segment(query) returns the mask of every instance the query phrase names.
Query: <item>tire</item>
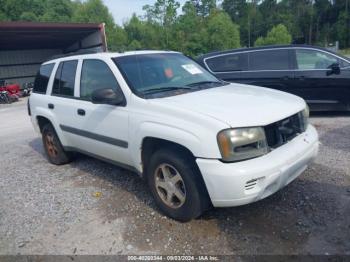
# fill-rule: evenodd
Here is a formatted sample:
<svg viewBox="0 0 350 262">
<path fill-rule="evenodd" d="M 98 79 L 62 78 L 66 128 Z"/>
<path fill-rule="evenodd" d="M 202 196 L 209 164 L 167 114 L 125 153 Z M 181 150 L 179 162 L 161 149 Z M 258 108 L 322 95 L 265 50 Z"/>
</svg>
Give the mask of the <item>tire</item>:
<svg viewBox="0 0 350 262">
<path fill-rule="evenodd" d="M 42 132 L 42 139 L 45 151 L 49 162 L 55 165 L 63 165 L 68 163 L 71 162 L 72 157 L 70 153 L 65 151 L 59 139 L 55 130 L 51 124 L 47 124 L 43 127 Z"/>
<path fill-rule="evenodd" d="M 169 217 L 182 222 L 187 222 L 200 216 L 210 205 L 210 201 L 205 186 L 198 168 L 193 159 L 182 152 L 168 149 L 160 149 L 153 154 L 146 170 L 146 176 L 147 182 L 156 203 L 162 212 Z M 169 185 L 169 179 L 166 179 L 164 174 L 165 172 L 172 182 L 173 186 Z M 169 200 L 168 196 L 171 196 Z"/>
<path fill-rule="evenodd" d="M 5 102 L 8 104 L 12 103 L 11 102 L 10 98 L 7 93 L 5 96 Z"/>
</svg>

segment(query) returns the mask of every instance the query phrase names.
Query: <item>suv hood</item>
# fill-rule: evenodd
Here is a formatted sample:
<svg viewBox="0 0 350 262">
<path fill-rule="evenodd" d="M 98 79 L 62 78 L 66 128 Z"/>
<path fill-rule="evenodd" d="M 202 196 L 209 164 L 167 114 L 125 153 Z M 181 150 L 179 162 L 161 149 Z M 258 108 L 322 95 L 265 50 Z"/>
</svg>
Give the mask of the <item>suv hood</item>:
<svg viewBox="0 0 350 262">
<path fill-rule="evenodd" d="M 305 102 L 302 98 L 283 92 L 266 88 L 239 84 L 231 84 L 225 86 L 198 91 L 160 99 L 156 99 L 158 103 L 163 103 L 202 114 L 206 115 L 221 121 L 227 124 L 231 127 L 241 127 L 264 126 L 283 119 L 303 110 L 305 107 Z"/>
</svg>

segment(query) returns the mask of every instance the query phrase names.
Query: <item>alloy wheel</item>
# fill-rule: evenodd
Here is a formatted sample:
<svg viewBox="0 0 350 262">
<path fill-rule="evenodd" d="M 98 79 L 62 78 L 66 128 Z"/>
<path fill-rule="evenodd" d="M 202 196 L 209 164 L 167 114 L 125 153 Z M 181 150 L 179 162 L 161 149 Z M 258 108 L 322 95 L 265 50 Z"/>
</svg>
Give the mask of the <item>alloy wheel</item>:
<svg viewBox="0 0 350 262">
<path fill-rule="evenodd" d="M 172 166 L 168 164 L 162 164 L 157 167 L 154 175 L 155 181 L 156 190 L 158 195 L 161 199 L 163 203 L 172 208 L 179 208 L 185 203 L 186 199 L 186 191 L 185 184 L 180 173 Z"/>
</svg>

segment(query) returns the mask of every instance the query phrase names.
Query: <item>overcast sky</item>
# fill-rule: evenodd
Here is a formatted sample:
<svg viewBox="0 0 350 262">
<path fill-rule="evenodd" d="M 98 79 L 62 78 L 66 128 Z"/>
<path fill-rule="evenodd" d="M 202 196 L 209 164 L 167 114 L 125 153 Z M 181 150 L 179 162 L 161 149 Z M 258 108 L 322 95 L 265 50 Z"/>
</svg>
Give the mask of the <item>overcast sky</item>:
<svg viewBox="0 0 350 262">
<path fill-rule="evenodd" d="M 143 12 L 142 7 L 147 4 L 152 5 L 154 4 L 156 0 L 103 0 L 104 2 L 108 7 L 110 11 L 113 15 L 116 23 L 120 25 L 122 25 L 124 21 L 128 20 L 132 15 L 134 12 L 138 15 L 143 15 Z M 184 0 L 177 0 L 182 4 L 186 1 Z"/>
</svg>

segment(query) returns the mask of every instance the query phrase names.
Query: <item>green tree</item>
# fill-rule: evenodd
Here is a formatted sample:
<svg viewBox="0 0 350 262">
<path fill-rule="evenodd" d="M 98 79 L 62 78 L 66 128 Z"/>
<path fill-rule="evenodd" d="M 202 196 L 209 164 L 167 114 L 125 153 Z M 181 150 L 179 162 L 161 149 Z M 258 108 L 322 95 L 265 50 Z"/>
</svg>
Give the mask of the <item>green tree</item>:
<svg viewBox="0 0 350 262">
<path fill-rule="evenodd" d="M 8 19 L 7 15 L 5 15 L 5 12 L 4 14 L 1 10 L 0 13 L 0 21 L 7 21 Z"/>
<path fill-rule="evenodd" d="M 242 45 L 250 47 L 256 38 L 263 33 L 264 29 L 265 21 L 263 22 L 267 17 L 263 17 L 260 11 L 260 5 L 257 5 L 263 1 L 253 0 L 249 1 L 243 0 L 224 0 L 222 4 L 223 10 L 229 14 L 233 22 L 239 25 L 240 29 L 240 37 L 242 41 Z"/>
<path fill-rule="evenodd" d="M 126 33 L 128 40 L 128 50 L 139 49 L 161 49 L 161 43 L 158 32 L 160 30 L 159 26 L 151 23 L 147 21 L 143 21 L 138 18 L 134 13 L 132 17 L 128 22 L 124 24 L 124 29 Z"/>
<path fill-rule="evenodd" d="M 349 36 L 350 32 L 349 27 L 350 27 L 349 20 L 349 13 L 343 11 L 339 13 L 338 19 L 335 25 L 335 30 L 337 35 L 337 39 L 340 43 L 340 46 L 343 47 L 347 47 L 349 46 L 350 34 Z"/>
<path fill-rule="evenodd" d="M 107 26 L 111 28 L 115 25 L 113 17 L 110 13 L 108 8 L 103 4 L 102 0 L 88 0 L 84 2 L 78 2 L 73 16 L 73 21 L 77 22 L 92 23 L 105 23 L 107 28 Z"/>
<path fill-rule="evenodd" d="M 38 17 L 32 12 L 24 12 L 20 15 L 19 20 L 22 21 L 26 21 L 30 22 L 34 21 L 38 21 Z"/>
<path fill-rule="evenodd" d="M 16 21 L 20 20 L 25 21 L 34 21 L 57 22 L 69 22 L 72 16 L 73 10 L 72 5 L 74 4 L 69 0 L 0 0 L 0 13 L 6 14 L 0 19 L 4 19 L 12 21 Z"/>
<path fill-rule="evenodd" d="M 259 37 L 255 42 L 255 46 L 275 45 L 278 44 L 290 44 L 292 39 L 292 38 L 287 29 L 283 24 L 280 24 L 275 27 L 273 27 L 271 31 L 269 31 L 266 37 Z"/>
<path fill-rule="evenodd" d="M 143 8 L 144 11 L 146 11 L 146 16 L 150 22 L 154 22 L 160 24 L 165 27 L 172 25 L 175 21 L 177 16 L 177 10 L 180 6 L 179 2 L 178 2 L 174 0 L 157 0 L 154 5 L 145 5 Z"/>
<path fill-rule="evenodd" d="M 271 29 L 280 24 L 284 25 L 295 43 L 305 43 L 323 45 L 339 41 L 342 48 L 350 47 L 350 0 L 187 0 L 180 15 L 177 14 L 179 6 L 178 0 L 153 0 L 153 4 L 145 6 L 146 16 L 142 18 L 131 19 L 122 27 L 116 25 L 112 16 L 102 0 L 0 0 L 0 21 L 25 21 L 105 23 L 108 42 L 110 50 L 122 50 L 134 48 L 165 49 L 172 49 L 179 50 L 192 56 L 212 50 L 221 49 L 237 44 L 229 44 L 231 35 L 228 37 L 224 36 L 222 44 L 215 36 L 221 36 L 227 31 L 232 30 L 232 24 L 228 19 L 228 29 L 220 21 L 225 19 L 222 14 L 227 13 L 233 22 L 234 27 L 239 26 L 239 38 L 242 46 L 251 46 L 251 43 L 264 44 L 268 42 L 290 42 L 289 38 L 282 41 L 272 40 L 267 37 L 260 37 L 267 35 Z M 221 13 L 216 9 L 219 2 Z M 220 13 L 221 18 L 216 17 Z"/>
<path fill-rule="evenodd" d="M 44 12 L 39 18 L 40 21 L 47 22 L 66 22 L 71 20 L 73 13 L 72 2 L 69 0 L 45 0 L 44 3 L 45 7 L 44 8 Z"/>
<path fill-rule="evenodd" d="M 107 35 L 107 36 L 109 40 L 108 45 L 109 50 L 113 51 L 117 51 L 121 52 L 126 50 L 127 49 L 127 45 L 128 39 L 127 35 L 124 29 L 121 27 L 117 25 L 115 25 L 112 31 L 111 35 Z"/>
<path fill-rule="evenodd" d="M 239 27 L 235 24 L 232 21 L 227 13 L 220 11 L 215 11 L 217 12 L 212 12 L 208 19 L 207 27 L 208 37 L 208 42 L 207 46 L 209 50 L 221 50 L 240 47 L 240 40 Z"/>
<path fill-rule="evenodd" d="M 25 0 L 20 0 L 16 1 L 10 0 L 0 0 L 0 13 L 4 14 L 1 16 L 6 17 L 6 20 L 10 21 L 14 21 L 18 20 L 18 17 L 25 11 L 25 7 L 27 3 L 27 1 Z"/>
<path fill-rule="evenodd" d="M 191 0 L 190 2 L 192 3 L 196 10 L 196 13 L 200 16 L 201 16 L 205 17 L 209 15 L 211 11 L 215 9 L 217 6 L 217 1 L 215 0 Z"/>
<path fill-rule="evenodd" d="M 135 40 L 132 40 L 130 44 L 128 46 L 129 49 L 132 50 L 138 50 L 142 49 L 142 45 L 139 41 L 134 39 Z"/>
<path fill-rule="evenodd" d="M 178 18 L 175 30 L 176 39 L 174 49 L 182 52 L 190 56 L 194 56 L 205 53 L 207 50 L 206 44 L 207 42 L 207 32 L 205 26 L 204 19 L 197 14 L 196 8 L 191 1 L 187 1 L 184 5 L 182 9 L 182 13 Z"/>
<path fill-rule="evenodd" d="M 179 2 L 172 0 L 157 0 L 154 5 L 147 5 L 143 7 L 143 10 L 146 11 L 146 15 L 147 21 L 151 24 L 155 24 L 161 26 L 160 36 L 162 43 L 163 48 L 169 49 L 172 45 L 171 41 L 172 41 L 173 36 L 171 33 L 177 18 L 177 10 L 180 6 Z"/>
</svg>

